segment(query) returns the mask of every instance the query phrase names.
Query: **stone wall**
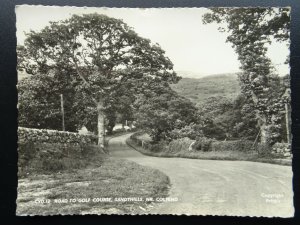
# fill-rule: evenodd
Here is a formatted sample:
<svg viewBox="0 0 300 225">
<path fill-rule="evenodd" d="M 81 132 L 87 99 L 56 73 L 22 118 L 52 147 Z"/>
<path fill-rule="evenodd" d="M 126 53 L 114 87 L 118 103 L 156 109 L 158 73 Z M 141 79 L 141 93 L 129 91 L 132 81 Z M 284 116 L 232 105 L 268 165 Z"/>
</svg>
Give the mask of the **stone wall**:
<svg viewBox="0 0 300 225">
<path fill-rule="evenodd" d="M 19 127 L 18 130 L 18 137 L 19 143 L 31 142 L 36 143 L 51 143 L 67 145 L 73 145 L 90 144 L 95 143 L 97 138 L 93 135 L 86 135 L 70 132 L 59 131 L 55 130 L 41 129 L 36 129 Z"/>
<path fill-rule="evenodd" d="M 68 169 L 84 167 L 88 162 L 89 157 L 93 157 L 99 150 L 95 144 L 97 138 L 93 135 L 84 135 L 76 133 L 42 129 L 35 129 L 19 127 L 18 130 L 18 158 L 19 176 L 26 176 L 27 174 L 34 173 L 36 174 L 41 173 L 55 172 Z"/>
<path fill-rule="evenodd" d="M 291 158 L 292 157 L 291 146 L 289 143 L 276 143 L 272 146 L 272 150 L 273 154 L 281 155 L 282 156 L 287 158 Z"/>
</svg>

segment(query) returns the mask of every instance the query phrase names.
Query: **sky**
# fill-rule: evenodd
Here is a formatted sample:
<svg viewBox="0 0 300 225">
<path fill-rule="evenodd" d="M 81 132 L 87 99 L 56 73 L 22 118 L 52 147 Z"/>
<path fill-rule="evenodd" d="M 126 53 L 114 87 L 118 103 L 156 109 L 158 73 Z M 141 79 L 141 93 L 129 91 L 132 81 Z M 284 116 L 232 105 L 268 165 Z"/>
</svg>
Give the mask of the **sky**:
<svg viewBox="0 0 300 225">
<path fill-rule="evenodd" d="M 49 21 L 57 21 L 69 18 L 74 14 L 86 14 L 95 12 L 116 18 L 121 19 L 131 27 L 142 37 L 150 39 L 153 43 L 157 43 L 166 51 L 166 55 L 170 58 L 174 65 L 174 71 L 184 71 L 181 76 L 198 78 L 208 75 L 224 73 L 233 73 L 238 72 L 240 65 L 235 52 L 230 43 L 226 43 L 226 33 L 219 33 L 217 24 L 210 24 L 206 25 L 202 24 L 202 15 L 210 11 L 205 8 L 151 8 L 147 9 L 125 8 L 98 8 L 76 7 L 36 6 L 21 5 L 16 7 L 17 27 L 17 43 L 22 45 L 26 37 L 24 33 L 32 30 L 37 31 L 49 24 Z M 283 64 L 289 53 L 289 48 L 284 44 L 274 43 L 270 48 L 268 54 L 280 75 L 284 75 L 289 73 L 289 66 Z"/>
</svg>

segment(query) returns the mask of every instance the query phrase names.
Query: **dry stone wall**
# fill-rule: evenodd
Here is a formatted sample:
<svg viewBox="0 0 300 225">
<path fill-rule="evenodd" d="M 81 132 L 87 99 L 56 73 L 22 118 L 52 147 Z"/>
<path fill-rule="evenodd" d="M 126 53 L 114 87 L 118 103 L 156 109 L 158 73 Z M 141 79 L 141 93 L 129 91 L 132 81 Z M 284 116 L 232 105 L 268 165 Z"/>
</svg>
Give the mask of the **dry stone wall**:
<svg viewBox="0 0 300 225">
<path fill-rule="evenodd" d="M 70 132 L 59 131 L 55 130 L 41 129 L 36 129 L 19 127 L 18 130 L 18 135 L 19 143 L 31 142 L 36 143 L 41 143 L 43 144 L 48 143 L 52 143 L 66 145 L 74 145 L 91 144 L 95 142 L 96 138 L 94 135 L 86 135 Z"/>
<path fill-rule="evenodd" d="M 94 153 L 96 137 L 93 135 L 84 135 L 76 133 L 53 130 L 41 129 L 35 129 L 19 127 L 18 132 L 18 157 L 19 175 L 24 176 L 31 173 L 40 173 L 55 172 L 67 169 L 75 168 L 79 168 L 86 164 L 87 162 L 86 158 Z"/>
<path fill-rule="evenodd" d="M 273 154 L 277 154 L 287 158 L 291 158 L 292 157 L 291 146 L 289 143 L 275 143 L 272 148 L 272 150 Z"/>
</svg>

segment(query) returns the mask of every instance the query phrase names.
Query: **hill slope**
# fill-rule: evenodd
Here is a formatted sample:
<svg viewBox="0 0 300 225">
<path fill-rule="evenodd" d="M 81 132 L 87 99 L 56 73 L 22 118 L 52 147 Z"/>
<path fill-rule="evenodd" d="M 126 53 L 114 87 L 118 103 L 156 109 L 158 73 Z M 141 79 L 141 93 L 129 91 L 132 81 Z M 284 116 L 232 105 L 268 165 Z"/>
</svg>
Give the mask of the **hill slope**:
<svg viewBox="0 0 300 225">
<path fill-rule="evenodd" d="M 212 97 L 216 97 L 220 96 L 228 98 L 233 98 L 240 93 L 240 89 L 238 81 L 236 74 L 222 74 L 218 75 L 213 75 L 204 77 L 199 79 L 193 78 L 183 78 L 176 84 L 171 85 L 172 89 L 174 90 L 179 94 L 189 99 L 198 105 L 204 102 L 207 98 Z"/>
</svg>

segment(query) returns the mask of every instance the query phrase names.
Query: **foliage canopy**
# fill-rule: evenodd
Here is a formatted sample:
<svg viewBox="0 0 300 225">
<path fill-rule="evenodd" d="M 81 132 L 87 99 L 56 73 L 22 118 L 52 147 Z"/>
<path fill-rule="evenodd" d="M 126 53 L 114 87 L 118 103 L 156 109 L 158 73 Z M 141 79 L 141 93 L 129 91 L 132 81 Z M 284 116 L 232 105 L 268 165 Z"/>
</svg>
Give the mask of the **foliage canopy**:
<svg viewBox="0 0 300 225">
<path fill-rule="evenodd" d="M 80 99 L 85 101 L 85 105 L 92 105 L 97 113 L 98 117 L 97 121 L 98 126 L 99 142 L 104 133 L 105 127 L 104 122 L 104 115 L 105 111 L 111 110 L 122 101 L 119 99 L 115 101 L 116 96 L 130 96 L 134 93 L 147 91 L 147 83 L 154 82 L 158 85 L 165 85 L 168 83 L 177 82 L 179 78 L 173 70 L 173 63 L 165 56 L 165 52 L 156 44 L 152 44 L 149 40 L 139 36 L 126 24 L 120 20 L 97 14 L 85 14 L 81 16 L 74 14 L 71 18 L 58 22 L 50 22 L 50 24 L 38 32 L 32 31 L 28 33 L 24 45 L 17 47 L 18 57 L 18 70 L 25 70 L 28 74 L 38 75 L 59 76 L 63 80 L 68 80 L 68 85 L 72 86 L 77 95 L 74 99 L 74 104 L 80 105 Z M 130 105 L 132 101 L 125 101 Z M 119 93 L 121 88 L 124 93 Z M 89 110 L 85 106 L 85 110 Z"/>
<path fill-rule="evenodd" d="M 240 81 L 242 93 L 248 98 L 250 104 L 254 106 L 261 131 L 261 141 L 267 143 L 273 144 L 278 137 L 279 131 L 281 127 L 280 123 L 282 118 L 281 111 L 285 109 L 281 98 L 286 89 L 280 89 L 280 80 L 274 69 L 271 61 L 267 56 L 267 51 L 270 44 L 275 40 L 281 42 L 287 42 L 289 37 L 290 21 L 290 8 L 212 8 L 210 13 L 205 14 L 203 18 L 203 23 L 210 23 L 215 22 L 220 24 L 219 30 L 223 32 L 227 30 L 228 34 L 227 41 L 232 44 L 238 56 L 241 66 L 242 72 L 240 76 Z"/>
</svg>

